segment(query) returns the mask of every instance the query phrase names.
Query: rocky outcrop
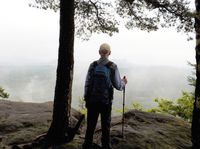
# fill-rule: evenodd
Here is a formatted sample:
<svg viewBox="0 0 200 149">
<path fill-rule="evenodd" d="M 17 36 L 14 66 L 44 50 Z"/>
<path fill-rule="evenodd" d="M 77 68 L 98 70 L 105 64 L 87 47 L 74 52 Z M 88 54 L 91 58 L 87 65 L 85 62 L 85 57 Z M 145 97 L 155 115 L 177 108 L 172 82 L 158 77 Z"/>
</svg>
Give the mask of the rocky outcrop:
<svg viewBox="0 0 200 149">
<path fill-rule="evenodd" d="M 139 111 L 136 111 L 132 110 L 125 114 L 125 130 L 124 134 L 125 138 L 123 139 L 122 139 L 117 136 L 121 133 L 121 129 L 119 125 L 112 127 L 112 139 L 114 146 L 114 148 L 125 149 L 185 149 L 190 148 L 191 144 L 190 137 L 191 139 L 190 128 L 190 124 L 180 119 L 174 118 L 175 117 L 166 116 L 159 114 L 148 113 Z M 115 119 L 112 120 L 115 121 Z"/>
<path fill-rule="evenodd" d="M 115 149 L 188 149 L 191 147 L 191 143 L 190 124 L 180 119 L 170 116 L 163 115 L 159 114 L 148 113 L 135 110 L 131 110 L 125 114 L 125 121 L 124 138 L 121 136 L 122 132 L 121 117 L 117 116 L 112 118 L 111 138 L 113 147 Z M 51 121 L 52 115 L 52 102 L 40 103 L 32 103 L 14 102 L 2 100 L 0 102 L 0 148 L 9 148 L 13 145 L 18 144 L 23 144 L 30 143 L 38 136 L 44 133 L 48 130 Z M 84 132 L 85 124 L 80 131 L 80 134 L 76 135 L 73 141 L 67 144 L 62 145 L 57 148 L 61 149 L 63 148 L 72 149 L 81 149 L 81 145 L 84 139 Z M 101 130 L 99 124 L 98 124 L 94 139 L 97 144 L 101 144 L 100 143 Z M 72 110 L 72 126 L 77 120 L 80 115 L 80 113 L 75 110 Z"/>
</svg>

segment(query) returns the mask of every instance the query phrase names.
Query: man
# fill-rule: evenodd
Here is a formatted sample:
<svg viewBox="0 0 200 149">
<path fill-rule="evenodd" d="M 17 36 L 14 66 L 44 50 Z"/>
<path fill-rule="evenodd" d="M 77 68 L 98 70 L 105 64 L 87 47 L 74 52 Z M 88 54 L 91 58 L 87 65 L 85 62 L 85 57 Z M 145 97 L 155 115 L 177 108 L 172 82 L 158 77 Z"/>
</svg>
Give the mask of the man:
<svg viewBox="0 0 200 149">
<path fill-rule="evenodd" d="M 118 70 L 117 65 L 110 61 L 109 60 L 108 58 L 111 53 L 110 47 L 108 44 L 104 43 L 100 46 L 99 52 L 100 56 L 100 59 L 90 64 L 85 83 L 85 89 L 84 98 L 86 102 L 87 112 L 87 128 L 85 137 L 85 141 L 83 144 L 83 149 L 92 149 L 93 140 L 93 136 L 97 122 L 99 114 L 101 115 L 102 139 L 101 137 L 102 147 L 104 149 L 113 149 L 111 148 L 110 139 L 110 134 L 111 112 L 112 107 L 113 91 L 113 87 L 117 89 L 118 90 L 123 90 L 126 84 L 127 84 L 127 80 L 125 76 L 122 80 L 120 77 L 119 71 Z"/>
</svg>

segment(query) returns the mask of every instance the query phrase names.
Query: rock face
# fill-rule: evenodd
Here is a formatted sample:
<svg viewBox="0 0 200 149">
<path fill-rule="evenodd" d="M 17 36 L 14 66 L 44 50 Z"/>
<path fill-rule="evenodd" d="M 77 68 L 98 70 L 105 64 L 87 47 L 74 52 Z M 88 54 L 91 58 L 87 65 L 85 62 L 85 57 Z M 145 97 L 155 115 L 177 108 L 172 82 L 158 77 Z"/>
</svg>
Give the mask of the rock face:
<svg viewBox="0 0 200 149">
<path fill-rule="evenodd" d="M 49 107 L 52 107 L 52 103 L 43 103 L 41 104 L 31 103 L 11 102 L 9 101 L 1 100 L 0 103 L 0 133 L 2 140 L 1 144 L 2 146 L 6 145 L 11 145 L 20 143 L 24 143 L 28 142 L 33 139 L 38 135 L 47 131 L 50 123 L 51 121 L 52 109 Z"/>
<path fill-rule="evenodd" d="M 148 113 L 134 110 L 125 113 L 125 121 L 124 138 L 122 138 L 121 133 L 122 135 L 121 117 L 112 117 L 111 139 L 112 143 L 114 149 L 187 149 L 191 147 L 191 143 L 190 124 L 180 119 L 171 116 L 167 116 L 159 114 Z M 43 134 L 48 130 L 52 117 L 52 102 L 40 103 L 30 103 L 14 102 L 2 100 L 0 102 L 0 148 L 9 148 L 15 144 L 20 144 L 29 143 L 33 141 L 37 136 Z M 84 139 L 84 132 L 85 124 L 79 135 L 76 135 L 75 139 L 71 142 L 58 147 L 58 149 L 66 148 L 69 149 L 81 149 L 81 145 Z M 98 125 L 94 138 L 94 142 L 100 144 L 101 129 Z M 72 125 L 80 115 L 76 110 L 72 110 Z"/>
<path fill-rule="evenodd" d="M 124 139 L 120 139 L 117 137 L 121 130 L 119 126 L 119 125 L 112 127 L 112 138 L 114 146 L 114 148 L 125 149 L 185 149 L 190 148 L 191 144 L 190 137 L 191 139 L 190 128 L 190 124 L 187 123 L 182 120 L 173 117 L 165 116 L 158 114 L 149 113 L 137 111 L 132 110 L 125 114 L 125 121 L 126 119 L 125 126 Z"/>
<path fill-rule="evenodd" d="M 32 141 L 38 136 L 42 134 L 47 132 L 52 120 L 53 103 L 51 102 L 39 103 L 33 103 L 13 102 L 4 100 L 0 100 L 0 149 L 3 148 L 10 148 L 7 146 L 11 146 L 17 144 L 23 144 L 28 143 Z M 73 109 L 72 110 L 72 124 L 75 123 L 75 122 L 80 115 L 80 113 Z"/>
</svg>

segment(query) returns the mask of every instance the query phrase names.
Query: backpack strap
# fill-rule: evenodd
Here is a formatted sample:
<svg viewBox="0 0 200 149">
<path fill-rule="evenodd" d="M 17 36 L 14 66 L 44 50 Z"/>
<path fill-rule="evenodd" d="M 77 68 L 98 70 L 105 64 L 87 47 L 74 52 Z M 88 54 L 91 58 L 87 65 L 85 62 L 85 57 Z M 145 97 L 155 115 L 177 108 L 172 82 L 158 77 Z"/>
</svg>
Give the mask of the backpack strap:
<svg viewBox="0 0 200 149">
<path fill-rule="evenodd" d="M 112 69 L 113 62 L 109 61 L 106 65 L 108 68 Z"/>
<path fill-rule="evenodd" d="M 92 63 L 92 67 L 91 67 L 89 75 L 92 76 L 93 72 L 95 68 L 98 64 L 97 61 L 95 61 Z"/>
<path fill-rule="evenodd" d="M 88 74 L 90 79 L 89 80 L 90 84 L 89 82 L 87 93 L 86 94 L 88 99 L 89 99 L 91 91 L 92 85 L 93 87 L 92 81 L 93 83 L 93 75 L 95 67 L 98 65 L 97 61 L 94 61 L 91 65 L 90 69 L 89 70 L 89 74 Z"/>
<path fill-rule="evenodd" d="M 111 73 L 112 76 L 114 73 L 114 64 L 113 66 L 114 63 L 110 61 L 106 64 L 106 67 L 110 69 Z"/>
<path fill-rule="evenodd" d="M 111 83 L 112 84 L 112 77 L 114 73 L 114 64 L 113 66 L 114 63 L 110 61 L 106 64 L 106 67 L 110 69 L 110 74 L 111 72 L 110 77 L 111 81 L 110 79 Z M 109 90 L 109 95 L 110 103 L 112 103 L 113 98 L 114 90 L 113 86 L 111 85 L 111 88 Z"/>
<path fill-rule="evenodd" d="M 97 61 L 94 61 L 93 64 L 93 68 L 94 68 L 98 65 Z"/>
</svg>

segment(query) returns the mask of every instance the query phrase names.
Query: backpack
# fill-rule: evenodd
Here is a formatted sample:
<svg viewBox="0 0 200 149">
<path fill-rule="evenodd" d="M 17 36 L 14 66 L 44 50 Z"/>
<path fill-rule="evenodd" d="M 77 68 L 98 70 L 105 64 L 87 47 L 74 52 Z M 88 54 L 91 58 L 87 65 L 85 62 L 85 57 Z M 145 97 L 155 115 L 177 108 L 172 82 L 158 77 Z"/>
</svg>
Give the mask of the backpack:
<svg viewBox="0 0 200 149">
<path fill-rule="evenodd" d="M 91 84 L 91 88 L 90 93 L 92 102 L 109 103 L 112 99 L 113 93 L 113 89 L 111 79 L 111 70 L 112 72 L 111 66 L 113 63 L 114 62 L 109 62 L 105 65 L 98 65 L 97 61 L 95 61 L 93 65 L 94 66 L 91 78 L 92 83 Z"/>
</svg>

